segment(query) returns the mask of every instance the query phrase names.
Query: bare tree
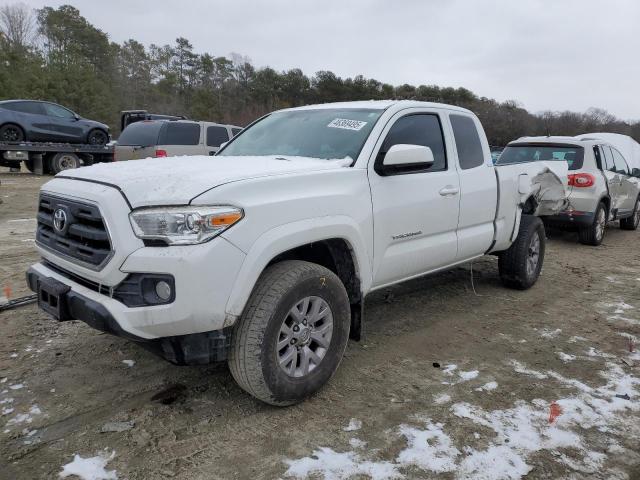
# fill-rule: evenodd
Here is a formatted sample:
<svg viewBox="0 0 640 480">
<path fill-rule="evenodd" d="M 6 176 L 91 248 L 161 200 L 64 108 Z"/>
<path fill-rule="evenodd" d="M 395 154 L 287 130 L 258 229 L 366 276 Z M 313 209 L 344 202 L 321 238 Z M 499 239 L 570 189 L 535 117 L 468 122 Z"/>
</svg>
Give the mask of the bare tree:
<svg viewBox="0 0 640 480">
<path fill-rule="evenodd" d="M 37 34 L 36 23 L 36 18 L 33 10 L 24 3 L 18 3 L 14 4 L 0 6 L 0 37 L 10 49 L 18 51 L 26 49 L 33 45 Z"/>
</svg>

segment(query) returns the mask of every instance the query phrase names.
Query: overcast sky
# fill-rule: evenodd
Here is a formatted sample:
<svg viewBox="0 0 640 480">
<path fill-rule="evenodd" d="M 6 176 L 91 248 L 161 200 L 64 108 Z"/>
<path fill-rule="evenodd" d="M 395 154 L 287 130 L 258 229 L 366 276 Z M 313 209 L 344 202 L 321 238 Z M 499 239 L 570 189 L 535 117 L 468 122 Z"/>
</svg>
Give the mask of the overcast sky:
<svg viewBox="0 0 640 480">
<path fill-rule="evenodd" d="M 118 42 L 133 38 L 147 45 L 172 43 L 178 35 L 188 38 L 197 52 L 224 55 L 234 52 L 250 57 L 255 67 L 270 66 L 278 70 L 300 67 L 308 76 L 319 70 L 330 70 L 342 77 L 361 75 L 396 85 L 404 83 L 465 87 L 479 95 L 503 100 L 516 99 L 532 112 L 544 110 L 585 110 L 590 107 L 601 107 L 624 119 L 640 119 L 640 0 L 270 0 L 266 1 L 228 0 L 224 2 L 207 0 L 66 0 L 25 0 L 36 8 L 72 3 L 92 23 Z"/>
</svg>

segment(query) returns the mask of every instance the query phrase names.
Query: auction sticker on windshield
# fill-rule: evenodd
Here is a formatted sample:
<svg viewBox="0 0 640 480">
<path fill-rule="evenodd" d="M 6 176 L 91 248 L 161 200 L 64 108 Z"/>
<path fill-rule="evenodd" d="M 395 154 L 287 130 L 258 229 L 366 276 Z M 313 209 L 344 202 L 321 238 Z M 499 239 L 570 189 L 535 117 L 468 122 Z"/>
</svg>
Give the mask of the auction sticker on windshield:
<svg viewBox="0 0 640 480">
<path fill-rule="evenodd" d="M 327 125 L 327 127 L 332 128 L 338 128 L 359 131 L 368 123 L 366 122 L 354 120 L 336 118 Z"/>
</svg>

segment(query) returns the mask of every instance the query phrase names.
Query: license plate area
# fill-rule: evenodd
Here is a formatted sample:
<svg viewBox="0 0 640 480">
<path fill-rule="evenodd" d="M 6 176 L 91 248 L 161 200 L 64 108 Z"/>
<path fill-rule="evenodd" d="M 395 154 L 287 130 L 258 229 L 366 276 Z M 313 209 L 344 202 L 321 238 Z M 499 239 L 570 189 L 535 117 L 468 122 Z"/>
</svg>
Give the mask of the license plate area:
<svg viewBox="0 0 640 480">
<path fill-rule="evenodd" d="M 66 295 L 70 289 L 70 287 L 51 277 L 40 278 L 38 282 L 38 304 L 41 309 L 55 318 L 60 321 L 68 320 L 70 319 L 67 307 Z"/>
</svg>

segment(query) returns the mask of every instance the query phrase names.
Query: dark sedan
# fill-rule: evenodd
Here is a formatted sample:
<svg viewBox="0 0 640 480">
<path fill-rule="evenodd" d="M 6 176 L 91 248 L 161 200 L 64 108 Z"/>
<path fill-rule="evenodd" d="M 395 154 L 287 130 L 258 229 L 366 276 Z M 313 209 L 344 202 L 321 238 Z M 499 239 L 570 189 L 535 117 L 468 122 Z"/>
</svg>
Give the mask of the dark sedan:
<svg viewBox="0 0 640 480">
<path fill-rule="evenodd" d="M 72 111 L 57 104 L 43 101 L 25 100 L 9 100 L 0 102 L 0 142 L 19 142 L 23 141 L 76 143 L 96 145 L 103 145 L 108 143 L 110 139 L 108 126 L 92 120 L 84 119 Z"/>
</svg>

